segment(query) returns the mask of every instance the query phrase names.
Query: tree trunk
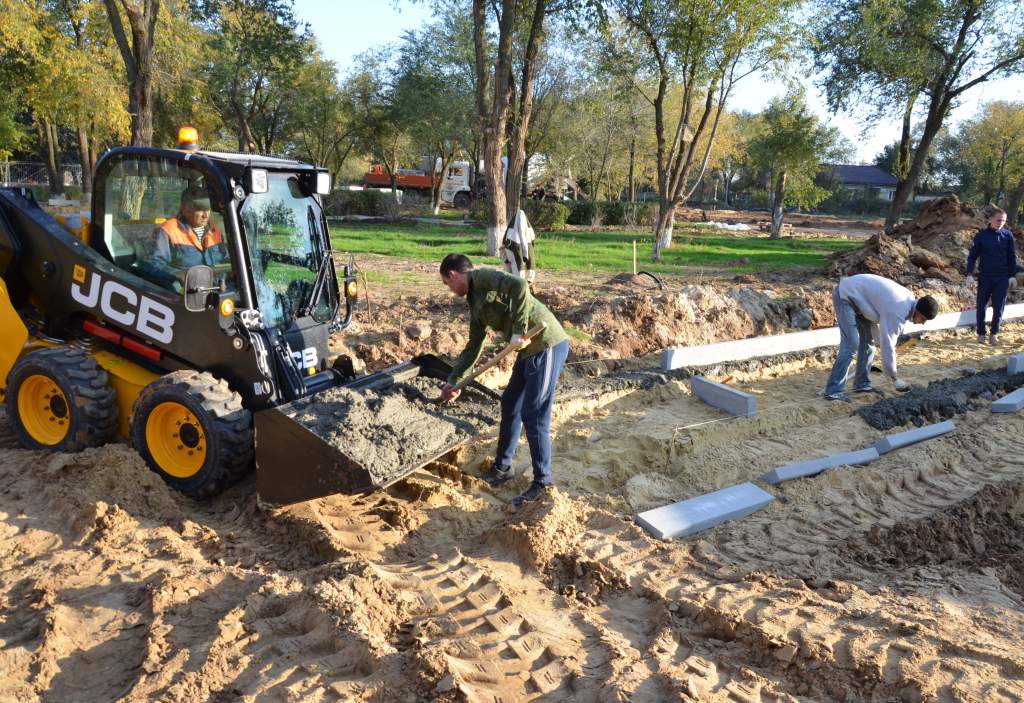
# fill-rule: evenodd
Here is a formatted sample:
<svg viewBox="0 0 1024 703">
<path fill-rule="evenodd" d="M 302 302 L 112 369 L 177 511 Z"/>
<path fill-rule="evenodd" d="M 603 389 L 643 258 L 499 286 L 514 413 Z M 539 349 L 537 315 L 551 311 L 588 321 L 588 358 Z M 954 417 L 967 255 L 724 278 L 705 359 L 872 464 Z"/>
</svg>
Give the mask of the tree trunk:
<svg viewBox="0 0 1024 703">
<path fill-rule="evenodd" d="M 507 200 L 506 209 L 508 221 L 512 221 L 520 208 L 524 180 L 527 172 L 526 157 L 526 139 L 533 110 L 536 64 L 540 46 L 544 37 L 544 22 L 547 0 L 535 0 L 534 10 L 522 66 L 518 113 L 514 122 L 511 138 L 509 142 L 509 156 Z"/>
<path fill-rule="evenodd" d="M 785 183 L 787 174 L 785 170 L 781 170 L 777 175 L 774 188 L 771 230 L 770 239 L 780 239 L 784 213 L 784 201 Z"/>
<path fill-rule="evenodd" d="M 442 165 L 438 180 L 432 187 L 432 211 L 435 216 L 439 214 L 442 201 L 442 188 L 444 180 L 454 160 L 455 154 L 455 148 L 454 144 L 450 150 L 441 152 L 442 160 Z"/>
<path fill-rule="evenodd" d="M 636 137 L 635 132 L 631 137 L 629 149 L 628 189 L 628 196 L 629 202 L 636 203 L 635 159 L 636 161 Z"/>
<path fill-rule="evenodd" d="M 1017 227 L 1022 203 L 1024 200 L 1024 177 L 1022 177 L 1018 185 L 1010 192 L 1006 209 L 1007 213 L 1007 226 L 1013 229 Z"/>
<path fill-rule="evenodd" d="M 153 48 L 157 19 L 159 15 L 161 0 L 142 0 L 141 6 L 130 0 L 121 0 L 120 8 L 115 0 L 103 0 L 113 34 L 124 63 L 129 90 L 129 110 L 131 114 L 132 145 L 137 146 L 151 146 L 153 133 L 152 112 L 152 68 Z M 131 38 L 130 44 L 121 17 L 122 8 L 128 20 Z"/>
<path fill-rule="evenodd" d="M 474 26 L 475 68 L 475 93 L 480 131 L 484 142 L 483 147 L 484 170 L 488 191 L 489 214 L 487 232 L 487 256 L 496 256 L 506 225 L 506 203 L 501 155 L 505 141 L 510 95 L 510 83 L 509 78 L 512 59 L 512 44 L 516 15 L 516 0 L 502 0 L 499 21 L 498 43 L 493 70 L 493 91 L 488 88 L 491 75 L 487 44 L 487 23 L 486 0 L 473 0 L 472 11 Z"/>
<path fill-rule="evenodd" d="M 655 222 L 655 238 L 652 256 L 652 261 L 656 262 L 660 261 L 661 251 L 671 246 L 673 229 L 673 220 L 675 207 L 673 203 L 663 198 L 659 203 L 659 208 L 658 215 Z"/>
<path fill-rule="evenodd" d="M 93 189 L 92 179 L 93 177 L 90 160 L 90 153 L 89 138 L 86 130 L 84 126 L 79 126 L 77 131 L 79 156 L 82 172 L 82 200 L 88 201 Z"/>
<path fill-rule="evenodd" d="M 152 115 L 153 109 L 152 96 L 151 59 L 147 58 L 145 68 L 145 73 L 140 72 L 131 88 L 130 108 L 133 116 L 132 125 L 132 143 L 136 146 L 153 146 L 153 126 Z"/>
<path fill-rule="evenodd" d="M 895 225 L 899 223 L 901 214 L 920 178 L 932 141 L 939 131 L 949 106 L 949 98 L 947 93 L 942 96 L 933 98 L 930 107 L 921 139 L 913 152 L 913 159 L 906 180 L 899 180 L 885 223 L 885 231 L 890 232 Z"/>
<path fill-rule="evenodd" d="M 56 125 L 47 119 L 43 119 L 40 127 L 44 157 L 47 169 L 48 183 L 51 197 L 62 196 L 64 191 L 63 175 L 60 162 L 60 150 Z"/>
</svg>

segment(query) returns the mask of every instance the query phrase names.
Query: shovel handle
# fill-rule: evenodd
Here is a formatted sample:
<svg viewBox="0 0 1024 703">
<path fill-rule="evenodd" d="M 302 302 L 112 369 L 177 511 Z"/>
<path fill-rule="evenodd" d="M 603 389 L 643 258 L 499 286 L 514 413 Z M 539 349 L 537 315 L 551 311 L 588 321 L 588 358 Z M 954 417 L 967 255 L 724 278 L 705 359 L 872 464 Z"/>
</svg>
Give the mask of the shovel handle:
<svg viewBox="0 0 1024 703">
<path fill-rule="evenodd" d="M 466 385 L 474 380 L 483 373 L 493 367 L 505 357 L 516 350 L 510 343 L 501 350 L 485 363 L 477 367 L 476 369 L 454 386 L 456 390 L 460 390 Z M 537 335 L 543 332 L 546 327 L 546 323 L 542 322 L 526 332 L 525 337 L 532 340 Z"/>
</svg>

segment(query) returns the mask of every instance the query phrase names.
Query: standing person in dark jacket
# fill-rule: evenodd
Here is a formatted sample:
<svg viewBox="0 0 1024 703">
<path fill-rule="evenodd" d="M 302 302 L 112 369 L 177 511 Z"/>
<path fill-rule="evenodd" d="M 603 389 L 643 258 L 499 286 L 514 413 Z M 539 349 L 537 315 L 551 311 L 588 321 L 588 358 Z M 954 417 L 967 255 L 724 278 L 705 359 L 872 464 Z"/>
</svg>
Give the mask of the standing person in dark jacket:
<svg viewBox="0 0 1024 703">
<path fill-rule="evenodd" d="M 975 261 L 979 261 L 979 271 L 976 304 L 976 328 L 979 343 L 985 344 L 985 319 L 987 306 L 991 300 L 993 317 L 990 329 L 989 343 L 996 346 L 999 342 L 998 333 L 1007 295 L 1010 279 L 1014 278 L 1017 270 L 1015 243 L 1012 233 L 1004 227 L 1007 217 L 1003 210 L 997 209 L 990 215 L 989 226 L 976 234 L 968 256 L 966 268 L 968 285 L 972 283 Z"/>
<path fill-rule="evenodd" d="M 465 348 L 455 362 L 448 383 L 441 391 L 445 401 L 458 397 L 459 391 L 454 387 L 469 371 L 480 356 L 488 328 L 498 331 L 519 353 L 501 400 L 501 420 L 495 465 L 482 478 L 494 487 L 512 479 L 515 475 L 511 466 L 524 424 L 533 464 L 533 482 L 524 493 L 512 500 L 516 507 L 540 497 L 552 483 L 550 429 L 552 408 L 556 385 L 569 351 L 568 337 L 554 315 L 532 295 L 526 279 L 493 269 L 474 269 L 469 258 L 461 254 L 450 254 L 443 259 L 440 268 L 441 280 L 456 296 L 468 298 L 470 320 L 469 339 Z M 544 330 L 531 339 L 525 334 L 541 323 L 546 324 Z"/>
</svg>

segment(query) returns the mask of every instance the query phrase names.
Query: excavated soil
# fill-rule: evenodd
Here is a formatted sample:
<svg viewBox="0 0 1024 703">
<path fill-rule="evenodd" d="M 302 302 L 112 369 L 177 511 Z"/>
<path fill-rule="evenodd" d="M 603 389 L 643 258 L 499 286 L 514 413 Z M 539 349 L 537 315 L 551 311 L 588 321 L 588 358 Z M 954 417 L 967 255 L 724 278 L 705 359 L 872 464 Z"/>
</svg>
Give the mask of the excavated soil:
<svg viewBox="0 0 1024 703">
<path fill-rule="evenodd" d="M 881 400 L 869 406 L 858 408 L 857 413 L 874 429 L 885 430 L 911 423 L 917 426 L 940 421 L 968 411 L 973 407 L 980 407 L 981 403 L 971 400 L 991 401 L 1024 385 L 1024 373 L 1009 375 L 1004 368 L 985 371 L 964 369 L 962 378 L 945 379 L 929 383 L 926 388 L 913 389 L 900 396 Z"/>
<path fill-rule="evenodd" d="M 991 414 L 985 402 L 960 413 L 954 433 L 887 454 L 870 464 L 768 487 L 776 501 L 751 516 L 676 542 L 655 542 L 633 523 L 635 512 L 751 479 L 780 464 L 866 447 L 883 435 L 855 411 L 869 402 L 833 403 L 818 397 L 830 360 L 806 354 L 773 365 L 735 365 L 720 379 L 759 396 L 757 417 L 733 419 L 693 398 L 681 375 L 591 367 L 590 376 L 569 371 L 560 390 L 553 441 L 555 490 L 515 512 L 508 504 L 529 477 L 493 490 L 474 477 L 486 464 L 494 442 L 480 438 L 384 491 L 358 496 L 339 495 L 271 511 L 260 509 L 252 478 L 211 500 L 196 502 L 174 494 L 127 447 L 113 445 L 72 456 L 0 448 L 0 701 L 586 701 L 754 703 L 785 701 L 1019 701 L 1024 699 L 1024 598 L 1021 594 L 1020 539 L 1024 469 L 1024 422 L 1020 414 Z M 1024 346 L 1024 330 L 1010 325 L 1000 349 L 976 345 L 971 334 L 926 338 L 900 354 L 901 372 L 916 386 L 959 376 L 966 366 L 988 373 L 1005 367 L 1006 355 Z M 523 446 L 514 466 L 525 473 L 530 462 Z"/>
<path fill-rule="evenodd" d="M 1003 584 L 1024 598 L 1024 543 L 1020 540 L 1024 530 L 1024 482 L 1015 481 L 1007 484 L 985 486 L 968 500 L 925 518 L 901 522 L 887 528 L 877 525 L 861 538 L 842 548 L 843 554 L 870 568 L 900 570 L 923 565 L 944 565 L 967 571 L 994 568 Z"/>
<path fill-rule="evenodd" d="M 292 403 L 281 409 L 284 413 L 367 469 L 376 484 L 385 485 L 409 468 L 428 462 L 475 435 L 482 429 L 495 425 L 500 412 L 496 401 L 479 390 L 468 388 L 453 402 L 440 403 L 440 392 L 444 383 L 436 379 L 418 377 L 382 390 L 355 390 L 342 387 L 330 389 Z"/>
</svg>

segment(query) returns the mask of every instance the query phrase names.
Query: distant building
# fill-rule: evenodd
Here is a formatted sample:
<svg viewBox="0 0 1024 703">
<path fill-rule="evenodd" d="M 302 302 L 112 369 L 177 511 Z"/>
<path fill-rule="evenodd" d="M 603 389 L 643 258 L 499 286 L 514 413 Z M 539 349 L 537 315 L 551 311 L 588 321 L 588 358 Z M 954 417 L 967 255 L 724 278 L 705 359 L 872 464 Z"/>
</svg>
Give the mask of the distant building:
<svg viewBox="0 0 1024 703">
<path fill-rule="evenodd" d="M 897 178 L 891 174 L 874 165 L 831 165 L 830 168 L 835 178 L 843 188 L 865 199 L 877 199 L 892 202 L 898 182 Z"/>
</svg>

